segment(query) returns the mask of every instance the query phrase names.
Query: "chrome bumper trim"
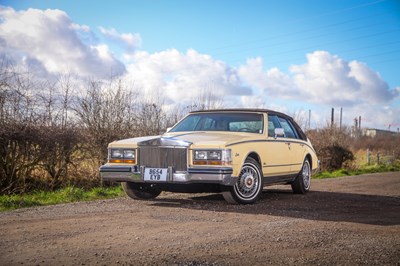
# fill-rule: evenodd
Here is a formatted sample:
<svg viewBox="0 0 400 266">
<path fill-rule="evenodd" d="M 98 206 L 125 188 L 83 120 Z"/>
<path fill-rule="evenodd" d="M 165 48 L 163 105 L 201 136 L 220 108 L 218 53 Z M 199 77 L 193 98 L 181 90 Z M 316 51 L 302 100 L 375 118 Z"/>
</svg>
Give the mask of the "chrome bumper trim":
<svg viewBox="0 0 400 266">
<path fill-rule="evenodd" d="M 188 171 L 189 174 L 232 174 L 232 168 L 226 167 L 222 167 L 224 168 L 215 168 L 217 169 L 211 168 L 189 168 Z"/>
<path fill-rule="evenodd" d="M 226 186 L 233 186 L 237 181 L 237 177 L 232 177 L 232 168 L 226 167 L 222 167 L 220 168 L 189 168 L 187 172 L 185 171 L 173 172 L 171 167 L 169 168 L 168 181 L 165 183 L 175 183 L 179 184 L 190 183 L 215 183 L 220 184 Z M 104 181 L 127 182 L 143 182 L 144 178 L 142 174 L 144 171 L 144 167 L 130 166 L 116 166 L 104 165 L 100 167 L 100 173 L 101 177 Z"/>
<path fill-rule="evenodd" d="M 317 168 L 312 170 L 312 175 L 315 175 L 319 173 L 320 171 L 321 173 L 321 162 L 319 159 L 317 163 Z"/>
</svg>

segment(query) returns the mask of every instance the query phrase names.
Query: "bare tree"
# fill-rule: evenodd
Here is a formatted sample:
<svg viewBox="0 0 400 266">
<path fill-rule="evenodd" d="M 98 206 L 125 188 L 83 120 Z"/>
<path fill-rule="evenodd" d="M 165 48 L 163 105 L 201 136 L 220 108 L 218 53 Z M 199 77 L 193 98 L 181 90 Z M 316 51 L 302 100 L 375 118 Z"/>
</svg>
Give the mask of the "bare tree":
<svg viewBox="0 0 400 266">
<path fill-rule="evenodd" d="M 180 104 L 178 103 L 179 104 L 175 104 L 174 107 L 169 110 L 165 112 L 165 128 L 170 127 L 174 125 L 184 117 L 188 112 L 188 107 Z"/>
<path fill-rule="evenodd" d="M 35 86 L 27 73 L 17 73 L 13 65 L 3 63 L 0 70 L 1 84 L 1 116 L 0 139 L 0 191 L 14 192 L 13 191 L 26 186 L 26 180 L 36 168 L 40 159 L 38 147 L 38 135 L 35 123 L 39 120 L 35 112 L 34 99 L 31 88 Z"/>
<path fill-rule="evenodd" d="M 224 106 L 223 97 L 218 95 L 210 89 L 203 89 L 198 96 L 192 98 L 192 104 L 188 106 L 189 111 L 201 110 L 218 109 L 223 108 Z"/>
<path fill-rule="evenodd" d="M 306 113 L 303 109 L 299 109 L 291 114 L 291 115 L 298 125 L 304 130 L 309 130 L 308 125 L 308 113 Z"/>
<path fill-rule="evenodd" d="M 161 105 L 154 103 L 148 102 L 144 102 L 140 104 L 140 109 L 138 110 L 137 119 L 136 132 L 140 135 L 159 135 L 165 131 L 165 115 L 162 109 Z"/>
<path fill-rule="evenodd" d="M 90 147 L 90 153 L 97 159 L 99 164 L 105 161 L 107 154 L 107 147 L 108 143 L 114 140 L 123 138 L 135 135 L 134 126 L 136 121 L 135 110 L 136 96 L 133 92 L 126 90 L 120 80 L 115 83 L 110 84 L 106 87 L 102 81 L 90 80 L 85 95 L 77 100 L 74 109 L 77 116 L 79 125 L 84 129 L 87 135 L 87 140 Z"/>
</svg>

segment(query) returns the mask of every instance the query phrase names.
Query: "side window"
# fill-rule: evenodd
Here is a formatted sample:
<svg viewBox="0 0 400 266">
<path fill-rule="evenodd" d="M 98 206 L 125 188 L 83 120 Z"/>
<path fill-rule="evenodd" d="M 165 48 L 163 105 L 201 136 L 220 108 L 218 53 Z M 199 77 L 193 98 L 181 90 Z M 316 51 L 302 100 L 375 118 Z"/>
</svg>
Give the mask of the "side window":
<svg viewBox="0 0 400 266">
<path fill-rule="evenodd" d="M 298 138 L 298 136 L 296 132 L 293 128 L 289 121 L 281 117 L 279 117 L 279 121 L 282 128 L 284 129 L 285 137 L 290 138 Z"/>
<path fill-rule="evenodd" d="M 290 120 L 288 121 L 291 127 L 295 134 L 295 137 L 299 139 L 303 139 L 302 138 L 298 131 L 291 121 Z"/>
<path fill-rule="evenodd" d="M 275 135 L 275 128 L 279 128 L 280 127 L 279 122 L 277 116 L 273 115 L 268 115 L 268 136 L 270 137 L 274 137 Z"/>
</svg>

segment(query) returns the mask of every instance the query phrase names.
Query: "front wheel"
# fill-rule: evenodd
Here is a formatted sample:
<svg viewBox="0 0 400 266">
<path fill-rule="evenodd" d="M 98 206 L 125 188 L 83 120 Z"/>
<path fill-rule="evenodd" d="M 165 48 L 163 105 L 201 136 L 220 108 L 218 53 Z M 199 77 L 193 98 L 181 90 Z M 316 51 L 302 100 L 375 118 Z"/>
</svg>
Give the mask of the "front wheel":
<svg viewBox="0 0 400 266">
<path fill-rule="evenodd" d="M 301 170 L 291 185 L 292 189 L 295 194 L 304 194 L 308 192 L 310 188 L 311 182 L 311 169 L 310 164 L 308 159 L 305 159 Z"/>
<path fill-rule="evenodd" d="M 230 187 L 222 193 L 225 200 L 230 203 L 235 204 L 251 204 L 256 202 L 262 193 L 263 183 L 263 178 L 259 163 L 252 158 L 247 158 L 240 172 L 238 180 L 234 186 Z"/>
<path fill-rule="evenodd" d="M 128 196 L 133 199 L 146 200 L 153 199 L 157 197 L 161 192 L 161 191 L 156 189 L 156 188 L 149 184 L 141 184 L 129 182 L 122 182 L 122 186 L 127 196 Z"/>
</svg>

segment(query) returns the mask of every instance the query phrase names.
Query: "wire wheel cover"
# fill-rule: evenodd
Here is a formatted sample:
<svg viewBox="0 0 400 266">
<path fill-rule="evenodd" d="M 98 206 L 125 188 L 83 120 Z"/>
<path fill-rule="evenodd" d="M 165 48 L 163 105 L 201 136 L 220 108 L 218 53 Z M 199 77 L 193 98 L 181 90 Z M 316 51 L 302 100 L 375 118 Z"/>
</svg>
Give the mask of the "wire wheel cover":
<svg viewBox="0 0 400 266">
<path fill-rule="evenodd" d="M 310 165 L 308 161 L 305 161 L 304 165 L 303 163 L 302 173 L 304 188 L 308 190 L 310 186 L 311 173 L 310 170 Z"/>
<path fill-rule="evenodd" d="M 259 172 L 253 165 L 249 164 L 245 164 L 242 169 L 237 183 L 236 182 L 235 188 L 237 195 L 241 197 L 241 198 L 248 199 L 256 196 L 259 189 L 260 183 L 260 176 Z"/>
</svg>

